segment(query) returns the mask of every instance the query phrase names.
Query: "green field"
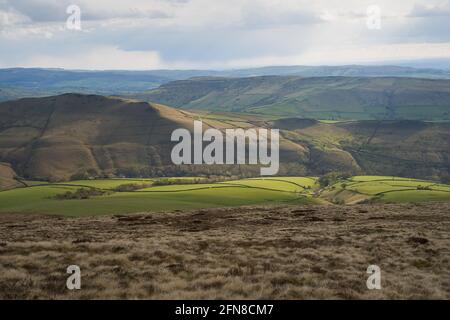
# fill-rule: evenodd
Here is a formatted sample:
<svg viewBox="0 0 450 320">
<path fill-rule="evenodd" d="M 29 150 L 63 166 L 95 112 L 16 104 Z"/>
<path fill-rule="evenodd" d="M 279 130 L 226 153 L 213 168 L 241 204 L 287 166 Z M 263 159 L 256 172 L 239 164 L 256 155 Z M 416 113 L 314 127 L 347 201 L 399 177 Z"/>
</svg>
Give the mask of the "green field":
<svg viewBox="0 0 450 320">
<path fill-rule="evenodd" d="M 394 177 L 374 176 L 357 176 L 337 182 L 321 191 L 316 178 L 306 177 L 287 177 L 257 178 L 211 183 L 186 183 L 196 178 L 164 179 L 176 184 L 150 186 L 158 179 L 122 179 L 82 180 L 60 183 L 27 182 L 29 187 L 0 192 L 0 213 L 32 213 L 55 214 L 70 216 L 87 216 L 107 214 L 118 214 L 172 210 L 185 210 L 203 208 L 279 203 L 294 204 L 336 203 L 349 204 L 364 201 L 387 202 L 405 202 L 446 201 L 450 200 L 450 186 L 429 181 Z M 105 194 L 84 199 L 56 199 L 55 196 L 63 194 L 68 191 L 74 192 L 81 188 L 92 188 L 104 190 Z M 123 192 L 114 191 L 117 187 L 136 183 L 141 189 Z"/>
<path fill-rule="evenodd" d="M 0 192 L 0 212 L 14 212 L 56 214 L 71 216 L 86 216 L 106 214 L 120 214 L 127 213 L 190 209 L 247 205 L 277 203 L 313 203 L 317 201 L 312 198 L 310 191 L 303 188 L 314 184 L 315 180 L 311 178 L 276 178 L 272 179 L 256 179 L 222 182 L 211 184 L 192 184 L 156 186 L 137 190 L 130 192 L 113 192 L 103 195 L 80 200 L 60 200 L 53 198 L 57 195 L 69 191 L 73 192 L 82 187 L 87 187 L 110 190 L 120 185 L 135 183 L 150 182 L 153 180 L 145 179 L 84 180 L 53 184 L 40 184 L 29 187 Z"/>
<path fill-rule="evenodd" d="M 369 200 L 375 202 L 394 203 L 409 202 L 446 201 L 450 200 L 450 185 L 442 184 L 430 181 L 423 180 L 384 176 L 356 176 L 349 179 L 340 181 L 325 190 L 323 194 L 330 201 L 340 203 L 355 203 L 364 200 Z"/>
</svg>

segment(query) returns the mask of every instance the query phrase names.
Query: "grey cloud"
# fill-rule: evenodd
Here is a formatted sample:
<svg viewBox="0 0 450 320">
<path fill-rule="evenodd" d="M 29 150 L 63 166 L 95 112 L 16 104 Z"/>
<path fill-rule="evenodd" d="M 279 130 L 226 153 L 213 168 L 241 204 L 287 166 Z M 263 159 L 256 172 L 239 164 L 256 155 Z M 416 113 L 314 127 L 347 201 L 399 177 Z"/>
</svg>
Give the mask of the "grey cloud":
<svg viewBox="0 0 450 320">
<path fill-rule="evenodd" d="M 127 32 L 125 37 L 121 35 L 114 35 L 114 39 L 109 40 L 120 42 L 120 48 L 124 50 L 157 50 L 165 61 L 183 61 L 208 62 L 250 58 L 259 56 L 282 55 L 291 55 L 299 53 L 308 46 L 310 34 L 306 29 L 300 27 L 281 30 L 251 30 L 235 27 L 217 29 L 199 30 L 166 29 L 136 30 L 132 32 Z"/>
<path fill-rule="evenodd" d="M 407 29 L 403 30 L 403 40 L 411 39 L 417 42 L 450 42 L 450 22 L 449 16 L 434 16 L 429 18 L 421 19 L 415 23 L 414 29 Z"/>
<path fill-rule="evenodd" d="M 293 55 L 301 53 L 309 44 L 311 32 L 304 28 L 300 27 L 287 30 L 250 30 L 237 27 L 231 28 L 189 29 L 161 27 L 144 28 L 132 27 L 128 28 L 118 28 L 112 31 L 108 28 L 100 28 L 88 33 L 64 32 L 64 34 L 57 34 L 51 39 L 40 40 L 31 37 L 8 43 L 11 52 L 21 51 L 30 54 L 26 47 L 33 47 L 33 55 L 63 56 L 67 53 L 85 50 L 99 46 L 112 46 L 124 51 L 157 51 L 163 61 L 168 63 L 183 61 L 197 65 L 240 59 L 249 59 L 262 56 Z M 11 55 L 5 53 L 10 59 Z"/>
<path fill-rule="evenodd" d="M 66 10 L 69 5 L 73 4 L 77 4 L 77 2 L 72 0 L 62 0 L 58 1 L 54 0 L 4 0 L 2 6 L 7 9 L 14 10 L 30 18 L 34 22 L 48 22 L 63 21 L 68 18 Z M 158 10 L 146 10 L 140 9 L 131 5 L 127 10 L 116 10 L 112 7 L 106 7 L 101 10 L 93 10 L 90 6 L 80 3 L 79 5 L 82 11 L 82 18 L 89 21 L 96 20 L 104 20 L 122 18 L 139 18 L 158 19 L 171 17 L 171 15 L 165 12 Z"/>
<path fill-rule="evenodd" d="M 14 10 L 28 17 L 35 22 L 46 22 L 63 20 L 67 16 L 66 9 L 70 2 L 62 0 L 63 1 L 51 1 L 25 0 L 8 0 L 3 2 L 3 7 L 4 7 L 10 10 Z"/>
<path fill-rule="evenodd" d="M 429 17 L 449 17 L 450 15 L 450 1 L 447 1 L 447 2 L 439 5 L 433 6 L 428 7 L 420 4 L 416 4 L 413 9 L 408 16 L 413 17 L 418 17 L 422 18 Z"/>
<path fill-rule="evenodd" d="M 434 8 L 416 7 L 409 17 L 400 21 L 394 18 L 386 18 L 382 24 L 382 31 L 367 30 L 364 18 L 357 24 L 352 24 L 352 29 L 346 29 L 344 23 L 339 21 L 324 22 L 313 9 L 297 10 L 280 7 L 273 8 L 262 5 L 249 5 L 241 8 L 237 15 L 224 15 L 233 19 L 232 23 L 217 15 L 217 26 L 209 23 L 215 19 L 208 19 L 207 23 L 188 26 L 183 21 L 195 21 L 196 17 L 201 17 L 202 13 L 188 10 L 189 16 L 174 17 L 174 21 L 167 23 L 143 20 L 130 25 L 127 20 L 112 24 L 106 23 L 93 23 L 87 32 L 55 31 L 51 39 L 31 35 L 3 38 L 0 32 L 0 47 L 7 44 L 8 52 L 0 52 L 0 61 L 13 65 L 18 64 L 39 55 L 61 58 L 75 52 L 91 52 L 100 46 L 116 47 L 124 51 L 157 51 L 163 62 L 169 64 L 179 62 L 198 66 L 237 60 L 265 57 L 281 57 L 298 56 L 305 52 L 312 52 L 319 47 L 332 49 L 349 43 L 362 47 L 379 44 L 450 42 L 450 19 L 444 15 L 442 10 L 438 14 Z M 20 12 L 36 22 L 63 21 L 67 18 L 66 6 L 77 1 L 26 0 L 0 0 L 0 9 L 4 8 Z M 108 10 L 99 12 L 82 5 L 82 18 L 89 20 L 106 20 L 114 18 L 146 18 L 158 19 L 172 17 L 165 12 L 144 10 L 130 1 L 128 9 L 116 13 L 114 7 Z M 183 6 L 190 0 L 164 0 L 179 6 Z"/>
<path fill-rule="evenodd" d="M 247 5 L 242 9 L 243 24 L 248 27 L 265 28 L 281 25 L 303 25 L 323 22 L 318 13 L 307 10 L 285 10 L 277 11 L 270 7 L 251 5 Z"/>
</svg>

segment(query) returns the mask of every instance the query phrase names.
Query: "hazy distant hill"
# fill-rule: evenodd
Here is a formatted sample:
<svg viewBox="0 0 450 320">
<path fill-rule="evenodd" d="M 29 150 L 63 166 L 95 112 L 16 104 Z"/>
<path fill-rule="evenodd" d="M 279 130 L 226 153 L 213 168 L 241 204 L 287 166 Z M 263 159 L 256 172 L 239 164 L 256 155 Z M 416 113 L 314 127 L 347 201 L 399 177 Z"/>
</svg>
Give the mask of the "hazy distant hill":
<svg viewBox="0 0 450 320">
<path fill-rule="evenodd" d="M 306 78 L 294 76 L 265 76 L 245 78 L 217 78 L 205 77 L 171 82 L 143 94 L 132 95 L 139 99 L 161 103 L 185 109 L 199 109 L 219 111 L 248 112 L 274 115 L 307 117 L 305 118 L 346 120 L 377 119 L 450 120 L 450 80 L 439 80 L 391 77 L 320 77 Z"/>
<path fill-rule="evenodd" d="M 147 72 L 133 71 L 83 71 L 56 69 L 11 68 L 13 69 L 0 69 L 0 101 L 11 100 L 26 97 L 37 97 L 72 92 L 91 94 L 95 94 L 112 95 L 118 93 L 129 93 L 138 92 L 156 87 L 173 79 Z"/>
<path fill-rule="evenodd" d="M 134 176 L 220 174 L 259 175 L 259 166 L 173 166 L 169 155 L 174 144 L 169 141 L 172 131 L 177 128 L 192 129 L 194 119 L 203 119 L 205 129 L 212 127 L 222 130 L 235 127 L 276 128 L 281 130 L 280 158 L 281 162 L 280 175 L 318 175 L 331 171 L 340 171 L 354 173 L 383 174 L 435 179 L 448 176 L 450 172 L 450 123 L 427 123 L 419 121 L 364 121 L 333 123 L 323 123 L 313 120 L 294 118 L 270 120 L 254 116 L 223 114 L 203 115 L 174 109 L 160 105 L 92 95 L 68 94 L 54 97 L 29 99 L 0 103 L 0 162 L 11 165 L 15 173 L 11 169 L 3 168 L 9 178 L 16 173 L 20 176 L 35 179 L 65 180 L 79 178 L 105 176 Z"/>
<path fill-rule="evenodd" d="M 450 71 L 430 68 L 416 68 L 405 66 L 375 66 L 353 65 L 345 65 L 343 66 L 279 66 L 243 69 L 219 72 L 216 76 L 229 77 L 249 77 L 271 75 L 293 75 L 305 77 L 317 77 L 340 76 L 369 77 L 412 77 L 438 79 L 450 79 Z"/>
<path fill-rule="evenodd" d="M 450 79 L 450 71 L 446 70 L 390 66 L 366 66 L 351 65 L 347 66 L 292 66 L 268 67 L 219 71 L 215 70 L 163 70 L 141 71 L 93 71 L 54 69 L 22 68 L 0 69 L 0 101 L 12 100 L 25 97 L 39 97 L 65 93 L 76 93 L 110 95 L 125 95 L 149 90 L 174 80 L 183 80 L 195 77 L 211 76 L 218 77 L 247 77 L 273 75 L 291 75 L 307 77 L 341 76 L 364 77 L 410 77 L 440 79 Z"/>
</svg>

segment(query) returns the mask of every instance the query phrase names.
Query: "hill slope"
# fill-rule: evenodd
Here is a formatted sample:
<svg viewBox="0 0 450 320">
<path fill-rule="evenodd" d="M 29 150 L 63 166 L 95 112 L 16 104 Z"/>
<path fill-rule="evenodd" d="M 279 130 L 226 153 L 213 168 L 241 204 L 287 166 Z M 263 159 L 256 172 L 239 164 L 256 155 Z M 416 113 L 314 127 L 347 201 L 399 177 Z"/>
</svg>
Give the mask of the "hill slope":
<svg viewBox="0 0 450 320">
<path fill-rule="evenodd" d="M 148 92 L 134 95 L 138 99 L 166 104 L 179 108 L 245 112 L 282 116 L 298 116 L 307 118 L 341 120 L 368 120 L 372 119 L 387 120 L 399 119 L 420 120 L 450 120 L 450 80 L 438 80 L 403 78 L 324 77 L 308 78 L 292 76 L 267 76 L 247 78 L 198 78 L 187 80 L 170 82 Z"/>
<path fill-rule="evenodd" d="M 129 93 L 138 92 L 151 89 L 174 79 L 143 71 L 84 71 L 57 69 L 21 68 L 12 68 L 10 69 L 0 69 L 0 101 L 5 101 L 28 97 L 38 97 L 73 92 L 89 94 L 97 94 L 110 95 L 120 93 Z"/>
<path fill-rule="evenodd" d="M 195 77 L 207 76 L 222 77 L 248 77 L 272 75 L 291 75 L 307 77 L 347 76 L 352 77 L 412 77 L 434 79 L 450 79 L 450 70 L 423 68 L 415 68 L 400 66 L 375 66 L 349 65 L 347 66 L 283 66 L 228 70 L 219 71 L 215 70 L 161 70 L 139 71 L 99 71 L 29 68 L 18 68 L 0 69 L 0 101 L 13 100 L 28 97 L 39 97 L 72 92 L 87 94 L 118 95 L 132 94 L 145 91 L 175 80 L 183 80 Z"/>
<path fill-rule="evenodd" d="M 0 191 L 11 189 L 13 189 L 17 187 L 23 185 L 15 179 L 16 175 L 16 174 L 9 164 L 4 163 L 0 163 Z"/>
<path fill-rule="evenodd" d="M 181 127 L 193 131 L 193 122 L 199 116 L 160 105 L 92 95 L 66 94 L 65 95 L 43 98 L 23 99 L 15 101 L 0 103 L 0 161 L 11 164 L 20 176 L 35 179 L 65 180 L 69 179 L 108 175 L 131 176 L 175 175 L 198 172 L 224 174 L 224 166 L 174 166 L 171 161 L 171 150 L 175 143 L 170 141 L 171 132 Z M 301 146 L 282 140 L 281 145 L 281 155 L 286 162 L 297 162 L 300 157 L 306 158 L 306 150 Z M 217 120 L 204 123 L 203 129 L 214 128 L 223 129 L 234 126 Z M 259 167 L 246 168 L 239 166 L 228 167 L 229 173 L 239 174 L 244 172 L 259 172 Z"/>
<path fill-rule="evenodd" d="M 153 164 L 160 165 L 169 161 L 166 151 L 169 147 L 167 135 L 176 127 L 190 125 L 179 112 L 162 106 L 107 98 L 100 96 L 87 96 L 71 94 L 53 97 L 21 100 L 0 104 L 0 159 L 13 165 L 19 174 L 26 177 L 48 179 L 68 179 L 73 175 L 113 173 L 121 169 L 125 171 Z"/>
<path fill-rule="evenodd" d="M 281 129 L 279 175 L 315 176 L 332 171 L 341 171 L 353 174 L 391 175 L 435 179 L 448 177 L 450 170 L 450 123 L 427 123 L 419 121 L 355 121 L 335 123 L 324 123 L 314 120 L 290 118 L 269 121 L 263 117 L 231 114 L 202 114 L 173 109 L 162 105 L 91 95 L 67 94 L 55 97 L 27 99 L 0 103 L 0 161 L 11 165 L 18 175 L 29 179 L 60 180 L 79 179 L 93 177 L 125 176 L 129 177 L 150 176 L 173 176 L 207 174 L 253 176 L 259 175 L 259 166 L 239 165 L 216 165 L 174 166 L 170 156 L 174 143 L 169 140 L 174 129 L 183 128 L 193 131 L 193 120 L 203 120 L 203 129 L 216 128 L 222 131 L 227 128 L 266 128 Z"/>
<path fill-rule="evenodd" d="M 291 118 L 269 122 L 272 127 L 280 128 L 283 136 L 293 142 L 308 146 L 310 160 L 308 167 L 312 172 L 324 173 L 333 169 L 344 172 L 349 162 L 353 162 L 363 173 L 378 175 L 394 175 L 398 176 L 435 179 L 448 177 L 450 173 L 450 123 L 429 123 L 418 121 L 354 121 L 335 123 L 322 123 L 315 120 L 295 119 Z"/>
</svg>

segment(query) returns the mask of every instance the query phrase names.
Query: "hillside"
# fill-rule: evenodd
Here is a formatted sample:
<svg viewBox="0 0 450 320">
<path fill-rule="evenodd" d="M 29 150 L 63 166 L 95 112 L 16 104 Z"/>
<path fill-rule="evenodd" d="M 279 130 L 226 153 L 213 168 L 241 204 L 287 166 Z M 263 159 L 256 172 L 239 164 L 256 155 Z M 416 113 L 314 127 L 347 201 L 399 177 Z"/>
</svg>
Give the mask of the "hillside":
<svg viewBox="0 0 450 320">
<path fill-rule="evenodd" d="M 296 76 L 265 76 L 246 78 L 198 78 L 171 82 L 145 93 L 132 95 L 134 97 L 143 100 L 161 103 L 185 109 L 243 112 L 271 115 L 336 120 L 392 120 L 397 119 L 420 120 L 450 120 L 450 80 L 437 80 L 408 78 L 332 77 L 326 77 L 304 78 Z"/>
<path fill-rule="evenodd" d="M 311 158 L 310 169 L 320 173 L 321 169 L 333 167 L 345 172 L 345 165 L 352 160 L 364 173 L 380 175 L 391 175 L 421 178 L 442 178 L 450 176 L 450 123 L 433 123 L 417 121 L 353 121 L 334 123 L 324 123 L 313 120 L 295 119 L 282 119 L 269 123 L 273 127 L 283 129 L 283 136 L 296 143 L 308 144 Z M 343 167 L 336 166 L 339 160 Z M 333 160 L 333 165 L 327 162 Z"/>
<path fill-rule="evenodd" d="M 270 66 L 266 67 L 242 69 L 218 72 L 214 75 L 225 77 L 249 77 L 273 75 L 283 76 L 292 75 L 306 77 L 318 77 L 341 76 L 364 77 L 411 77 L 435 79 L 450 79 L 450 71 L 433 68 L 418 68 L 405 66 L 387 65 L 372 66 L 360 65 L 343 65 L 341 66 Z"/>
<path fill-rule="evenodd" d="M 0 191 L 6 190 L 13 189 L 22 185 L 21 183 L 16 180 L 15 181 L 16 174 L 9 164 L 3 163 L 0 162 Z"/>
<path fill-rule="evenodd" d="M 0 161 L 11 165 L 19 176 L 30 179 L 55 181 L 96 177 L 135 177 L 197 175 L 201 174 L 251 176 L 259 175 L 259 166 L 241 165 L 191 165 L 176 166 L 172 164 L 170 154 L 174 143 L 170 142 L 170 135 L 176 128 L 186 128 L 192 131 L 194 120 L 203 120 L 203 129 L 214 128 L 221 130 L 228 128 L 272 128 L 281 130 L 279 175 L 304 176 L 320 175 L 332 171 L 347 172 L 351 174 L 393 175 L 432 179 L 448 178 L 450 165 L 450 123 L 429 123 L 418 121 L 356 121 L 333 123 L 324 123 L 314 120 L 294 118 L 271 120 L 262 117 L 232 114 L 208 114 L 187 112 L 156 104 L 92 95 L 66 94 L 59 96 L 29 99 L 0 103 Z"/>
<path fill-rule="evenodd" d="M 124 94 L 138 92 L 151 89 L 175 79 L 166 77 L 143 71 L 85 71 L 57 69 L 21 68 L 13 68 L 9 69 L 0 69 L 0 101 L 13 100 L 28 97 L 39 97 L 65 93 L 70 92 L 75 92 L 87 94 L 95 94 L 110 95 L 120 93 Z"/>
<path fill-rule="evenodd" d="M 0 104 L 0 159 L 12 165 L 21 176 L 37 179 L 69 179 L 75 175 L 92 175 L 124 172 L 153 164 L 168 163 L 167 154 L 163 151 L 169 148 L 167 137 L 174 127 L 188 125 L 178 111 L 161 106 L 107 98 L 100 96 L 87 96 L 71 94 L 46 98 L 26 99 Z"/>
<path fill-rule="evenodd" d="M 323 77 L 334 76 L 363 77 L 409 77 L 433 79 L 450 79 L 450 71 L 430 68 L 416 68 L 401 66 L 377 66 L 350 65 L 346 66 L 279 66 L 229 70 L 160 70 L 138 71 L 100 71 L 30 68 L 18 68 L 0 69 L 0 101 L 13 100 L 28 97 L 40 97 L 73 92 L 86 94 L 119 95 L 135 94 L 147 91 L 174 80 L 184 80 L 194 77 L 229 77 L 236 78 L 274 75 L 279 76 Z"/>
<path fill-rule="evenodd" d="M 67 94 L 53 97 L 26 99 L 9 102 L 0 103 L 0 161 L 11 164 L 19 175 L 26 178 L 49 180 L 65 180 L 79 178 L 103 176 L 142 176 L 192 174 L 200 173 L 233 174 L 259 172 L 259 167 L 227 166 L 225 171 L 223 166 L 174 166 L 171 161 L 171 150 L 175 143 L 170 141 L 171 134 L 175 129 L 182 128 L 193 129 L 193 122 L 199 116 L 160 105 L 92 95 Z M 306 150 L 301 146 L 282 140 L 280 148 L 281 157 L 287 162 L 296 162 L 302 157 L 306 158 Z M 204 130 L 212 127 L 220 129 L 233 127 L 231 125 L 217 120 L 203 125 Z"/>
</svg>

